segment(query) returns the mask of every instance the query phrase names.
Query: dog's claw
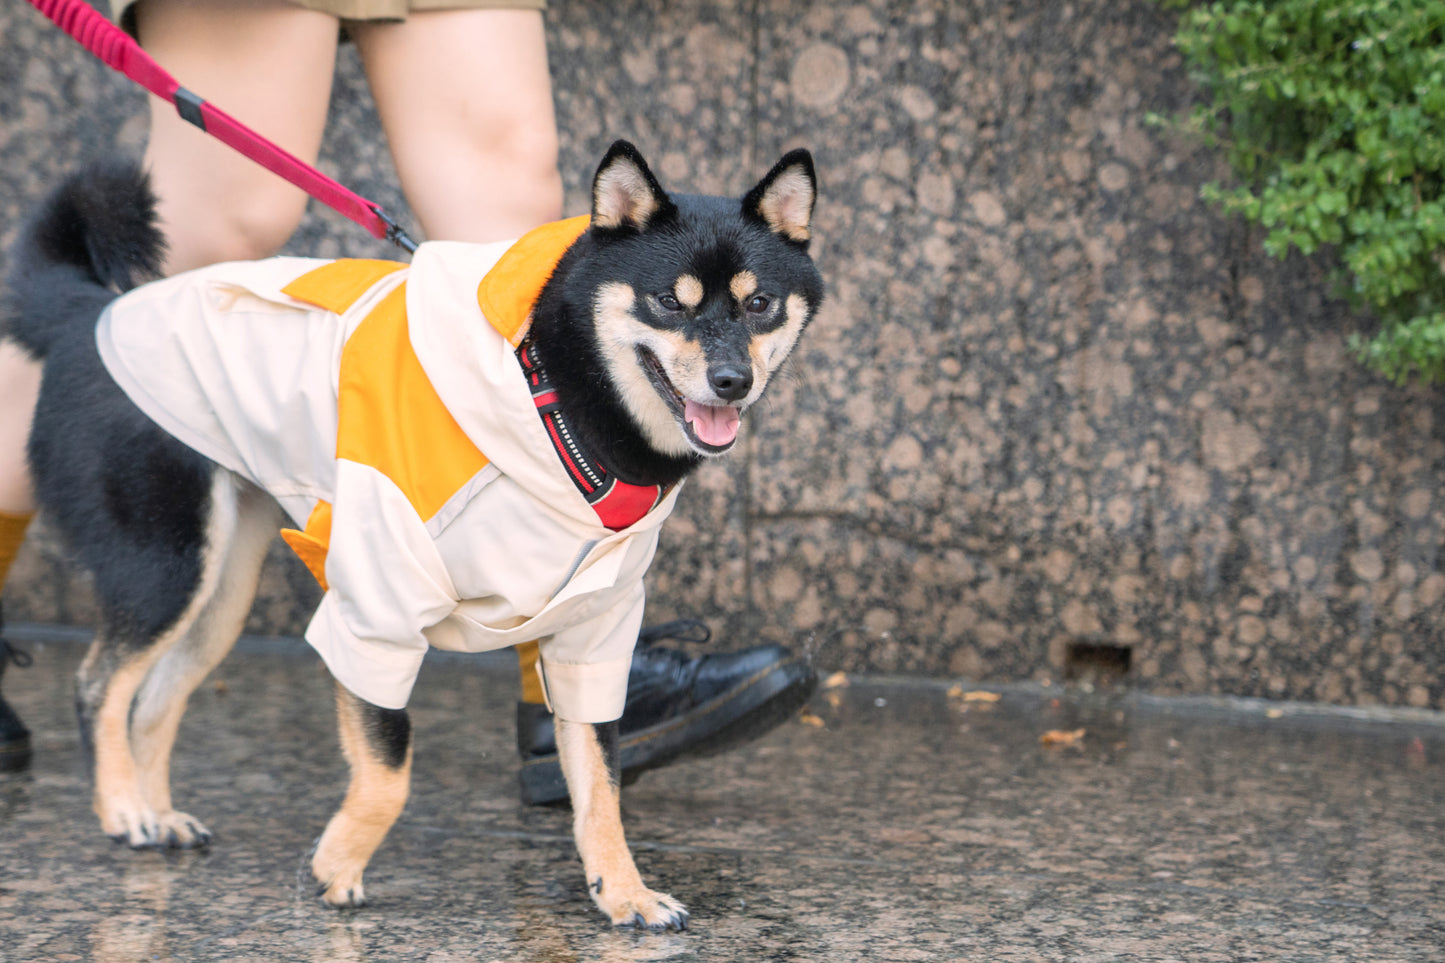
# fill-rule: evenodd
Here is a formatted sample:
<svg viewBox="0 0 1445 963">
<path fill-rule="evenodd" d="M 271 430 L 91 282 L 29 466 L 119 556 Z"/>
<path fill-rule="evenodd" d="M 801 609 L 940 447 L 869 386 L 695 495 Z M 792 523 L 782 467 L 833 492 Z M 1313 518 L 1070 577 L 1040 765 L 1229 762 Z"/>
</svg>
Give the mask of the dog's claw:
<svg viewBox="0 0 1445 963">
<path fill-rule="evenodd" d="M 654 932 L 669 930 L 686 931 L 689 915 L 688 911 L 676 900 L 664 894 L 644 890 L 611 909 L 597 901 L 618 927 L 645 929 Z"/>
<path fill-rule="evenodd" d="M 318 894 L 324 902 L 338 909 L 361 907 L 366 904 L 363 881 L 364 860 L 344 859 L 334 854 L 335 846 L 328 843 L 327 836 L 323 835 L 313 846 L 310 862 L 312 877 L 320 882 Z"/>
<path fill-rule="evenodd" d="M 319 885 L 316 896 L 334 909 L 341 910 L 360 908 L 366 905 L 366 900 L 363 893 L 357 888 L 349 888 L 344 890 L 336 897 L 329 895 L 331 888 L 330 884 L 324 883 Z"/>
<path fill-rule="evenodd" d="M 102 824 L 115 829 L 105 833 L 112 840 L 137 850 L 191 849 L 208 847 L 213 836 L 200 822 L 186 814 L 172 810 L 159 813 L 121 810 Z"/>
<path fill-rule="evenodd" d="M 317 897 L 327 904 L 339 910 L 358 908 L 367 905 L 363 886 L 359 878 L 354 884 L 347 886 L 339 883 L 333 878 L 319 883 L 316 893 Z"/>
<path fill-rule="evenodd" d="M 335 908 L 339 910 L 354 909 L 360 908 L 366 906 L 366 898 L 356 889 L 346 889 L 341 900 L 335 902 L 327 901 Z"/>
<path fill-rule="evenodd" d="M 687 929 L 690 914 L 684 909 L 679 908 L 675 910 L 669 910 L 669 914 L 663 919 L 650 925 L 649 930 L 659 932 L 671 929 L 682 931 Z"/>
</svg>

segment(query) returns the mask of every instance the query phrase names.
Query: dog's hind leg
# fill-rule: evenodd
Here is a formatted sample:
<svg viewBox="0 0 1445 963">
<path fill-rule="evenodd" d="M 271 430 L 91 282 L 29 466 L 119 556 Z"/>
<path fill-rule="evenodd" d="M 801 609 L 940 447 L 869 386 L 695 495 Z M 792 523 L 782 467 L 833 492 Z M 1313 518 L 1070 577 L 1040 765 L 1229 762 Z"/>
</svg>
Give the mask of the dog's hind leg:
<svg viewBox="0 0 1445 963">
<path fill-rule="evenodd" d="M 141 794 L 158 823 L 160 837 L 155 844 L 182 848 L 205 845 L 211 837 L 203 825 L 171 807 L 170 760 L 180 723 L 191 693 L 224 658 L 239 635 L 255 593 L 262 563 L 280 522 L 280 511 L 266 494 L 226 473 L 219 473 L 212 498 L 212 536 L 218 539 L 213 551 L 216 577 L 207 581 L 211 590 L 185 634 L 161 655 L 149 671 L 135 699 L 130 722 L 130 744 L 137 767 Z"/>
<path fill-rule="evenodd" d="M 94 754 L 94 805 L 105 833 L 134 847 L 161 846 L 202 842 L 205 829 L 185 814 L 156 811 L 142 784 L 142 768 L 135 755 L 132 722 L 137 697 L 144 687 L 150 691 L 148 717 L 155 716 L 156 689 L 147 683 L 152 672 L 179 643 L 191 636 L 218 592 L 228 546 L 236 530 L 236 490 L 233 478 L 227 472 L 202 468 L 210 474 L 188 521 L 179 522 L 173 531 L 143 532 L 113 546 L 105 564 L 94 566 L 104 621 L 79 671 L 77 700 L 82 734 Z"/>
<path fill-rule="evenodd" d="M 129 716 L 134 697 L 160 653 L 155 646 L 125 638 L 112 628 L 103 628 L 96 636 L 78 673 L 77 707 L 83 740 L 94 758 L 94 807 L 106 835 L 135 847 L 159 845 L 161 832 L 156 816 L 141 794 L 135 761 L 131 751 L 129 735 Z"/>
<path fill-rule="evenodd" d="M 326 902 L 339 908 L 365 905 L 362 876 L 368 862 L 403 809 L 408 795 L 412 758 L 410 721 L 405 709 L 383 709 L 358 698 L 338 683 L 336 687 L 336 703 L 342 748 L 351 770 L 350 784 L 340 809 L 332 818 L 314 850 L 311 871 L 320 884 L 319 895 Z"/>
<path fill-rule="evenodd" d="M 624 838 L 620 815 L 618 729 L 616 722 L 597 725 L 573 723 L 556 720 L 556 735 L 560 762 L 568 787 L 574 813 L 574 833 L 592 899 L 616 925 L 640 925 L 654 930 L 687 928 L 688 912 L 676 899 L 645 887 Z"/>
</svg>

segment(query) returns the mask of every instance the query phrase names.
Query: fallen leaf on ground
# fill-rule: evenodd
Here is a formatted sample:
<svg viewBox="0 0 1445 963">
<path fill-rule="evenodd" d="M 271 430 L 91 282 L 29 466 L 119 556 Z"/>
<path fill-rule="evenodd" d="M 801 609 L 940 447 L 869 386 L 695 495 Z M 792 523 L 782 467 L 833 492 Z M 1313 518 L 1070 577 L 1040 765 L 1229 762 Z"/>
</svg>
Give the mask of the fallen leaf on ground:
<svg viewBox="0 0 1445 963">
<path fill-rule="evenodd" d="M 823 682 L 821 688 L 828 689 L 847 686 L 849 684 L 847 674 L 842 671 L 837 671 L 826 678 Z"/>
<path fill-rule="evenodd" d="M 1082 728 L 1073 731 L 1059 730 L 1047 730 L 1040 738 L 1041 743 L 1046 746 L 1055 746 L 1074 745 L 1083 740 L 1086 730 Z"/>
<path fill-rule="evenodd" d="M 803 709 L 798 716 L 799 721 L 806 725 L 817 728 L 826 728 L 824 720 L 806 709 Z"/>
<path fill-rule="evenodd" d="M 982 690 L 976 690 L 963 693 L 962 697 L 965 702 L 978 702 L 993 703 L 998 702 L 1001 698 L 1001 694 Z"/>
</svg>

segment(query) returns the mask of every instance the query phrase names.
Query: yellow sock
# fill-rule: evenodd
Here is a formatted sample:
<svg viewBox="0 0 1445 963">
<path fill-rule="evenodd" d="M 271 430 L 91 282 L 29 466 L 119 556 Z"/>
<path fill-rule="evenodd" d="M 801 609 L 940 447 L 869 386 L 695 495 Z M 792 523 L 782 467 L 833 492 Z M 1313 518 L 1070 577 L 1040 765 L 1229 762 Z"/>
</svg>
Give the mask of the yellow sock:
<svg viewBox="0 0 1445 963">
<path fill-rule="evenodd" d="M 31 513 L 17 514 L 0 511 L 0 588 L 3 585 L 9 570 L 23 543 L 26 530 L 33 516 Z"/>
<path fill-rule="evenodd" d="M 540 657 L 540 647 L 538 642 L 521 643 L 514 647 L 518 658 L 521 686 L 521 698 L 524 703 L 537 704 L 545 704 L 545 697 L 541 681 L 535 667 Z"/>
</svg>

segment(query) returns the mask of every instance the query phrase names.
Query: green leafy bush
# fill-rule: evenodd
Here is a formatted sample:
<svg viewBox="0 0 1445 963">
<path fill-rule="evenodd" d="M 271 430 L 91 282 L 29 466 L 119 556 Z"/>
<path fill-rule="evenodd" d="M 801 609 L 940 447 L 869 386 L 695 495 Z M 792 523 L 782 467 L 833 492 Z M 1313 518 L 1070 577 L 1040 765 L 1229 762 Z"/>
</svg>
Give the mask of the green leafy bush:
<svg viewBox="0 0 1445 963">
<path fill-rule="evenodd" d="M 1193 4 L 1174 2 L 1183 8 L 1175 42 L 1212 102 L 1196 108 L 1186 125 L 1227 152 L 1243 186 L 1207 185 L 1204 196 L 1268 229 L 1265 249 L 1283 259 L 1292 247 L 1309 254 L 1328 244 L 1338 252 L 1345 289 L 1381 320 L 1377 334 L 1352 342 L 1365 363 L 1399 382 L 1416 375 L 1428 382 L 1445 381 L 1445 36 L 1445 0 L 1233 0 Z"/>
</svg>

